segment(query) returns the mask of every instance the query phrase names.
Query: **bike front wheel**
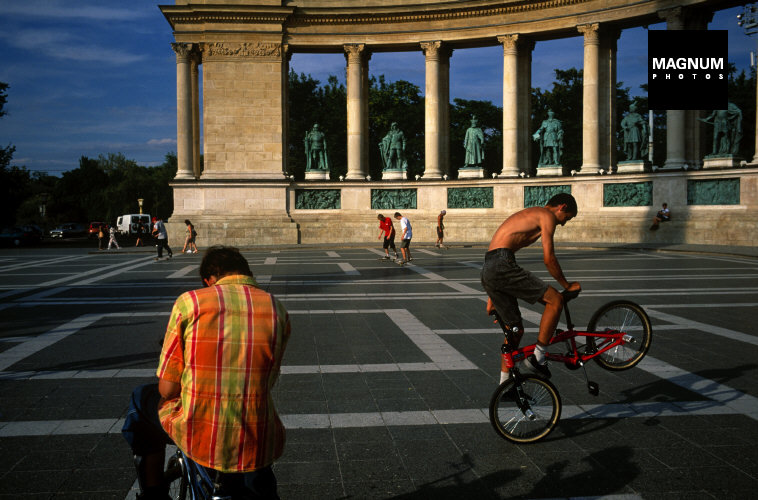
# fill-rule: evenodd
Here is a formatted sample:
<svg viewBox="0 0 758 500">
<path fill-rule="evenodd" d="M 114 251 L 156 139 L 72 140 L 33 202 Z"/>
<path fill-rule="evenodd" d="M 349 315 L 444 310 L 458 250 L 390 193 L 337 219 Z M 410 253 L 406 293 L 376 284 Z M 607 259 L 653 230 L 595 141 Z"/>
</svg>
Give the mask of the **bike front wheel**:
<svg viewBox="0 0 758 500">
<path fill-rule="evenodd" d="M 623 333 L 624 343 L 613 347 L 600 354 L 593 359 L 604 369 L 615 371 L 628 369 L 638 364 L 646 354 L 651 344 L 652 338 L 652 329 L 649 317 L 640 306 L 632 302 L 623 300 L 608 303 L 597 310 L 590 320 L 587 330 L 594 333 L 617 332 Z M 588 347 L 601 350 L 613 343 L 616 339 L 587 337 Z"/>
<path fill-rule="evenodd" d="M 517 443 L 532 443 L 544 438 L 551 432 L 559 420 L 561 411 L 561 401 L 557 390 L 553 384 L 546 380 L 536 377 L 519 377 L 519 383 L 512 378 L 502 383 L 492 396 L 489 409 L 491 423 L 499 435 L 508 440 Z"/>
</svg>

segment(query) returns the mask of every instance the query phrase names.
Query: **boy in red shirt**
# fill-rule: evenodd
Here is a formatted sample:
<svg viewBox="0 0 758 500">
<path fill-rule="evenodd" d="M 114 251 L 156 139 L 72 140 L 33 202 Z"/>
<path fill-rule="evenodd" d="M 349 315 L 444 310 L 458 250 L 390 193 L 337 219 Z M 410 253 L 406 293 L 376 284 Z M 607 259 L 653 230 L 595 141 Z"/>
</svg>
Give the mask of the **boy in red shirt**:
<svg viewBox="0 0 758 500">
<path fill-rule="evenodd" d="M 384 260 L 390 260 L 389 252 L 389 248 L 392 248 L 396 261 L 398 258 L 398 254 L 394 243 L 395 231 L 391 218 L 385 217 L 379 213 L 377 217 L 379 221 L 380 233 L 378 239 L 380 239 L 384 236 L 383 248 L 385 252 Z"/>
</svg>

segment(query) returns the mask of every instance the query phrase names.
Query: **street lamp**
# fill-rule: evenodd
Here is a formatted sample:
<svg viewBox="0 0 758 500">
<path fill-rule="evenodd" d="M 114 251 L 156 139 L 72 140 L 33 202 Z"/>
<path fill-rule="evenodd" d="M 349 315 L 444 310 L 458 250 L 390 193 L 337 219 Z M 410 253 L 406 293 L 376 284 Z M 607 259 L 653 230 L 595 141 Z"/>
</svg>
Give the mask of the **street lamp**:
<svg viewBox="0 0 758 500">
<path fill-rule="evenodd" d="M 39 212 L 41 217 L 44 219 L 46 215 L 46 204 L 48 197 L 48 193 L 41 193 L 40 198 Z"/>
<path fill-rule="evenodd" d="M 139 209 L 139 213 L 142 214 L 143 214 L 143 205 L 144 199 L 142 198 L 140 198 L 136 201 L 138 201 Z"/>
</svg>

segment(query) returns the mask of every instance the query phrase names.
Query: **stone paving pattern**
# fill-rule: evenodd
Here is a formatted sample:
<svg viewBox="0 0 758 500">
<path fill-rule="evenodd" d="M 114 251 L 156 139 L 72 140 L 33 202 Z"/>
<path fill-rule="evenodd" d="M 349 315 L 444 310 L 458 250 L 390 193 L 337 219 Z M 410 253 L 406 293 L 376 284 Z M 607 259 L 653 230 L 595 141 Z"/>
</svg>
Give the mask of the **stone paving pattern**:
<svg viewBox="0 0 758 500">
<path fill-rule="evenodd" d="M 552 367 L 564 406 L 562 419 L 548 439 L 533 445 L 513 445 L 498 437 L 489 424 L 486 410 L 498 380 L 500 335 L 485 314 L 479 274 L 485 248 L 468 245 L 445 250 L 417 247 L 412 264 L 405 267 L 378 260 L 380 250 L 370 247 L 245 250 L 259 283 L 282 299 L 290 311 L 294 330 L 274 397 L 288 429 L 287 448 L 275 467 L 282 499 L 375 498 L 412 499 L 479 498 L 755 498 L 758 485 L 758 406 L 755 363 L 758 261 L 751 255 L 669 252 L 619 248 L 603 250 L 559 247 L 559 258 L 569 279 L 581 281 L 585 291 L 572 305 L 572 315 L 580 326 L 604 302 L 625 297 L 643 305 L 653 320 L 654 340 L 648 357 L 632 371 L 610 373 L 588 364 L 587 374 L 601 385 L 599 397 L 588 395 L 583 371 Z M 200 255 L 178 255 L 173 259 L 154 263 L 150 254 L 95 253 L 71 248 L 0 252 L 0 498 L 134 499 L 135 477 L 129 451 L 119 432 L 132 387 L 152 380 L 170 306 L 181 291 L 197 287 Z M 539 249 L 519 252 L 519 263 L 548 280 Z M 534 340 L 541 306 L 523 305 L 528 339 Z"/>
</svg>

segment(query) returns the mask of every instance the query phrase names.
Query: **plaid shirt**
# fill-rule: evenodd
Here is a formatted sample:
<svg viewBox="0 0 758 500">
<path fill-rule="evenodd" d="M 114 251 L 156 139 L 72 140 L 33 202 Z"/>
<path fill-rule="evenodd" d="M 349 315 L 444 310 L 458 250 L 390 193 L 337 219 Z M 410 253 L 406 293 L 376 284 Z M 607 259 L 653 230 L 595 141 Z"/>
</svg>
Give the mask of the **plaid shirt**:
<svg viewBox="0 0 758 500">
<path fill-rule="evenodd" d="M 181 384 L 181 393 L 178 398 L 166 401 L 159 409 L 159 416 L 165 430 L 179 448 L 200 465 L 225 472 L 247 472 L 270 465 L 282 455 L 285 438 L 284 428 L 274 407 L 271 391 L 278 377 L 282 358 L 290 333 L 289 316 L 283 305 L 270 294 L 260 289 L 252 277 L 236 275 L 219 279 L 214 286 L 184 293 L 175 302 L 166 333 L 157 374 L 159 378 Z"/>
</svg>

